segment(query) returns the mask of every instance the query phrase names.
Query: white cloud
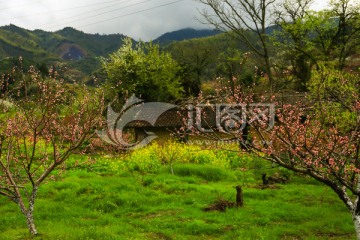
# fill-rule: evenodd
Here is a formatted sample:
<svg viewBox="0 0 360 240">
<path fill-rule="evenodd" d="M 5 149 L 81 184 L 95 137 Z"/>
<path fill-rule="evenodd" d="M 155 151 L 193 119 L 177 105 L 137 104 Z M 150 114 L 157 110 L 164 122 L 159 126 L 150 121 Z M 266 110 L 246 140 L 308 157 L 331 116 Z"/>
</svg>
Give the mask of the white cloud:
<svg viewBox="0 0 360 240">
<path fill-rule="evenodd" d="M 11 23 L 27 29 L 41 29 L 49 31 L 55 31 L 70 26 L 88 33 L 98 33 L 102 34 L 119 33 L 127 35 L 136 39 L 150 40 L 155 38 L 166 32 L 188 27 L 198 28 L 209 28 L 209 26 L 202 24 L 195 19 L 199 16 L 198 9 L 203 9 L 204 5 L 194 0 L 59 0 L 0 0 L 0 25 L 6 25 Z M 314 7 L 317 9 L 325 6 L 324 1 L 318 0 Z"/>
<path fill-rule="evenodd" d="M 88 33 L 98 33 L 102 34 L 119 33 L 127 35 L 136 39 L 148 40 L 153 39 L 166 32 L 176 30 L 187 27 L 202 28 L 208 27 L 201 24 L 195 18 L 198 13 L 197 8 L 201 8 L 204 6 L 193 0 L 184 0 L 180 1 L 174 0 L 101 0 L 64 0 L 60 1 L 56 0 L 13 0 L 11 1 L 0 1 L 0 25 L 6 25 L 11 23 L 24 28 L 31 29 L 41 29 L 49 31 L 55 31 L 70 26 Z"/>
</svg>

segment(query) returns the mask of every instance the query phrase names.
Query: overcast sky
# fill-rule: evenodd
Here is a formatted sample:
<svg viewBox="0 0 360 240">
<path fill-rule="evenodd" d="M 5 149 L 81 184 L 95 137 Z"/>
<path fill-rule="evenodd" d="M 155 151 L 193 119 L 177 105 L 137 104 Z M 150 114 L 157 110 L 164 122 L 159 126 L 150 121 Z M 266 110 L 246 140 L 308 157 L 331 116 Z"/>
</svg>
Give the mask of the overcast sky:
<svg viewBox="0 0 360 240">
<path fill-rule="evenodd" d="M 70 26 L 88 33 L 98 33 L 102 34 L 119 33 L 129 36 L 137 40 L 141 39 L 146 41 L 156 38 L 166 32 L 177 30 L 188 27 L 199 29 L 208 28 L 210 27 L 202 24 L 195 18 L 199 17 L 198 10 L 203 9 L 203 5 L 193 0 L 0 0 L 0 26 L 7 25 L 11 23 L 27 29 L 42 29 L 48 31 L 55 31 Z M 319 8 L 324 1 L 318 0 L 318 4 L 314 7 Z"/>
</svg>

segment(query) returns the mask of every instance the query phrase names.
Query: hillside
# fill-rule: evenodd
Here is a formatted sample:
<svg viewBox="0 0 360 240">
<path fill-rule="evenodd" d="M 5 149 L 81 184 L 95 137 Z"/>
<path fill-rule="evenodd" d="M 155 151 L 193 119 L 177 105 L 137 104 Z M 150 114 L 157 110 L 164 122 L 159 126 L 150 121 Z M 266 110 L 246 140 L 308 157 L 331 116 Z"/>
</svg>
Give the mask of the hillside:
<svg viewBox="0 0 360 240">
<path fill-rule="evenodd" d="M 98 70 L 100 66 L 97 58 L 101 56 L 105 56 L 117 50 L 121 45 L 122 41 L 126 36 L 119 34 L 102 35 L 98 34 L 88 34 L 70 27 L 54 32 L 49 32 L 41 30 L 30 31 L 14 25 L 0 26 L 0 72 L 5 72 L 10 70 L 16 62 L 19 56 L 22 56 L 25 65 L 45 63 L 48 66 L 56 66 L 57 68 L 68 69 L 66 75 L 74 80 L 79 81 L 80 79 L 87 78 L 94 72 Z M 213 30 L 197 30 L 189 28 L 177 31 L 165 33 L 153 41 L 162 45 L 166 45 L 172 43 L 184 40 L 195 39 L 218 35 L 221 31 Z"/>
<path fill-rule="evenodd" d="M 196 38 L 202 38 L 217 35 L 223 32 L 216 30 L 212 30 L 206 29 L 198 30 L 190 28 L 186 28 L 179 30 L 165 33 L 153 41 L 156 43 L 158 43 L 162 45 L 170 43 L 179 41 L 188 40 Z"/>
<path fill-rule="evenodd" d="M 119 48 L 125 36 L 120 34 L 103 35 L 95 34 L 88 34 L 73 28 L 68 27 L 56 32 L 48 32 L 41 30 L 36 30 L 32 31 L 21 28 L 14 25 L 0 27 L 0 71 L 6 71 L 19 56 L 23 57 L 24 61 L 30 64 L 41 63 L 45 63 L 49 65 L 64 66 L 77 71 L 77 75 L 87 75 L 92 73 L 99 67 L 96 58 L 100 56 L 106 56 Z"/>
<path fill-rule="evenodd" d="M 15 55 L 21 55 L 25 57 L 39 57 L 43 58 L 56 57 L 60 58 L 65 56 L 68 51 L 70 52 L 72 48 L 75 48 L 82 52 L 83 57 L 88 56 L 97 56 L 106 55 L 118 49 L 122 40 L 126 36 L 119 34 L 104 35 L 94 34 L 88 34 L 73 28 L 68 27 L 56 32 L 48 32 L 41 30 L 36 30 L 32 31 L 21 28 L 14 25 L 10 25 L 6 26 L 0 27 L 0 39 L 1 43 L 0 52 L 0 58 L 11 57 Z"/>
</svg>

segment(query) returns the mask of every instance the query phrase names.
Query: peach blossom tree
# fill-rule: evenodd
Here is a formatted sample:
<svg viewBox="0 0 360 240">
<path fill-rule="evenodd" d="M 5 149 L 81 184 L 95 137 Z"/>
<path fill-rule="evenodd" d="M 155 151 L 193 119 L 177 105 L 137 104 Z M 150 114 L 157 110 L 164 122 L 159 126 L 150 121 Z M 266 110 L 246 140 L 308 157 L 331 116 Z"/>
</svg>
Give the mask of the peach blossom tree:
<svg viewBox="0 0 360 240">
<path fill-rule="evenodd" d="M 358 239 L 360 238 L 360 136 L 360 100 L 359 89 L 360 79 L 358 75 L 322 67 L 315 72 L 309 85 L 310 93 L 310 98 L 307 103 L 286 104 L 277 110 L 277 123 L 272 130 L 266 131 L 260 126 L 255 126 L 256 135 L 262 140 L 256 143 L 266 143 L 267 138 L 271 140 L 271 144 L 259 144 L 248 147 L 253 151 L 261 155 L 266 159 L 290 170 L 307 175 L 331 188 L 339 197 L 351 214 Z"/>
<path fill-rule="evenodd" d="M 54 173 L 82 144 L 94 134 L 94 128 L 101 123 L 103 107 L 103 98 L 102 93 L 89 90 L 83 86 L 65 84 L 62 79 L 56 79 L 56 72 L 51 73 L 49 78 L 42 78 L 32 66 L 25 75 L 22 70 L 15 69 L 13 76 L 3 75 L 0 81 L 1 98 L 0 105 L 0 194 L 18 205 L 27 222 L 28 229 L 32 235 L 38 234 L 34 220 L 34 210 L 37 193 L 42 183 Z"/>
<path fill-rule="evenodd" d="M 228 88 L 220 89 L 217 97 L 207 99 L 200 96 L 195 105 L 191 106 L 188 118 L 183 118 L 187 125 L 188 134 L 200 135 L 207 139 L 224 142 L 238 142 L 240 149 L 259 156 L 273 163 L 295 172 L 309 176 L 331 188 L 339 197 L 351 214 L 358 239 L 360 239 L 360 85 L 360 78 L 358 74 L 352 73 L 347 73 L 324 66 L 320 66 L 314 73 L 309 83 L 307 97 L 289 102 L 277 102 L 277 96 L 263 97 L 244 93 L 238 85 L 235 93 Z M 210 117 L 216 115 L 217 124 L 211 123 Z M 208 114 L 211 108 L 217 114 Z M 208 111 L 201 111 L 206 107 Z M 212 102 L 218 102 L 216 106 Z"/>
</svg>

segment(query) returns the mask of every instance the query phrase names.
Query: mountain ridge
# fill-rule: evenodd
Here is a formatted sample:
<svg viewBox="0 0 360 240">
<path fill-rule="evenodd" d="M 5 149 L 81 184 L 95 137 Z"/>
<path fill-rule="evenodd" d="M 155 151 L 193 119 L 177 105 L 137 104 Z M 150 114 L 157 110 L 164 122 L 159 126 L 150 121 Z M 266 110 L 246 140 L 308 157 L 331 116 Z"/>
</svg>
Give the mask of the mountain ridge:
<svg viewBox="0 0 360 240">
<path fill-rule="evenodd" d="M 186 28 L 182 28 L 184 29 L 174 30 L 176 31 L 167 32 L 161 35 L 152 42 L 154 42 L 159 44 L 164 45 L 174 42 L 193 39 L 197 38 L 201 38 L 213 36 L 222 33 L 222 31 L 214 29 L 202 29 Z"/>
<path fill-rule="evenodd" d="M 46 31 L 41 29 L 29 30 L 12 24 L 0 27 L 0 73 L 9 72 L 21 56 L 25 67 L 31 65 L 42 64 L 51 67 L 57 66 L 56 68 L 68 69 L 66 75 L 74 75 L 73 79 L 88 77 L 101 68 L 98 57 L 106 57 L 120 48 L 122 44 L 123 40 L 126 36 L 122 34 L 93 34 L 84 32 L 71 27 L 66 27 L 60 30 L 53 32 Z M 189 40 L 196 38 L 201 38 L 215 35 L 221 32 L 214 30 L 197 30 L 190 28 L 187 28 L 165 33 L 158 37 L 154 42 L 165 45 L 175 41 Z"/>
<path fill-rule="evenodd" d="M 0 58 L 9 57 L 14 57 L 14 55 L 23 55 L 20 53 L 32 53 L 33 57 L 40 57 L 36 55 L 44 55 L 44 52 L 51 54 L 54 57 L 59 57 L 64 56 L 64 45 L 68 45 L 69 48 L 76 46 L 89 56 L 104 56 L 117 50 L 121 45 L 122 40 L 127 36 L 118 33 L 116 34 L 93 34 L 84 32 L 71 27 L 66 27 L 60 30 L 53 32 L 46 31 L 41 29 L 29 30 L 28 30 L 12 24 L 0 27 L 0 40 L 3 44 L 0 45 Z M 212 36 L 222 33 L 222 32 L 218 30 L 186 28 L 164 33 L 154 40 L 153 42 L 160 44 L 167 44 L 172 42 Z M 18 52 L 14 54 L 15 48 Z"/>
</svg>

